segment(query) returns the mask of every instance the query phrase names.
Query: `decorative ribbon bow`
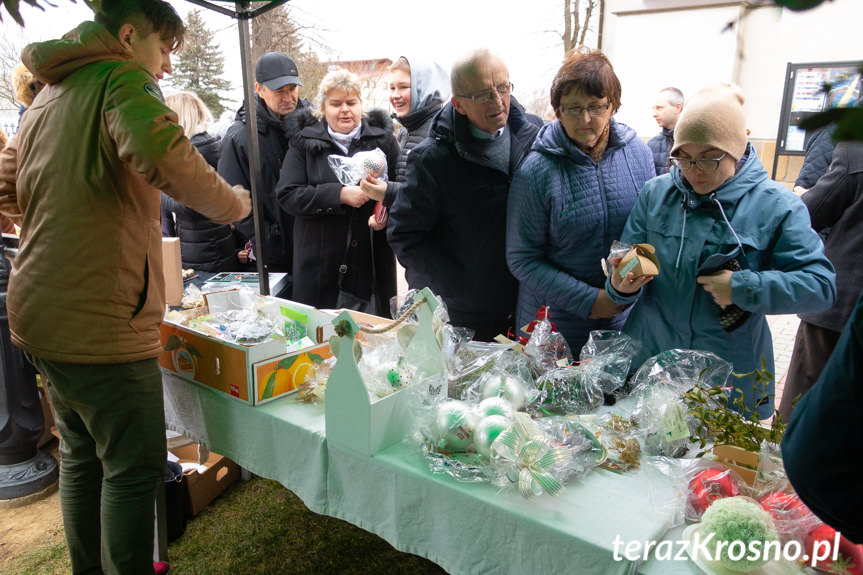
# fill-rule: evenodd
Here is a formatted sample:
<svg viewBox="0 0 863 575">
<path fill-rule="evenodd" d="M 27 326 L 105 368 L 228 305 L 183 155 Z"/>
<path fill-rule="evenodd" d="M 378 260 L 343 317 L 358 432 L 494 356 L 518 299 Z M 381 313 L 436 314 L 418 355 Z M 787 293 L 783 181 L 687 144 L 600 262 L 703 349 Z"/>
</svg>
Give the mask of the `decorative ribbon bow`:
<svg viewBox="0 0 863 575">
<path fill-rule="evenodd" d="M 501 458 L 509 462 L 510 466 L 506 476 L 513 482 L 517 481 L 520 493 L 526 500 L 538 495 L 545 491 L 554 497 L 564 491 L 564 486 L 549 471 L 554 464 L 572 460 L 571 450 L 565 446 L 553 447 L 550 444 L 551 439 L 539 429 L 530 417 L 523 413 L 517 413 L 514 424 L 499 435 L 492 445 L 493 451 Z"/>
</svg>

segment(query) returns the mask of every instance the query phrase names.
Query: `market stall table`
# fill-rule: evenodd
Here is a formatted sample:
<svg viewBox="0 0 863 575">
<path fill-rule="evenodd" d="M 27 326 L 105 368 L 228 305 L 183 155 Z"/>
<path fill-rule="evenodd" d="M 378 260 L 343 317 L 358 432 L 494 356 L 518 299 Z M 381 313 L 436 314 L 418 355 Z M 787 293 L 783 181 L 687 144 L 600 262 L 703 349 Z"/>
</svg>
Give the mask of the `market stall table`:
<svg viewBox="0 0 863 575">
<path fill-rule="evenodd" d="M 667 529 L 666 519 L 652 510 L 645 472 L 618 475 L 601 469 L 570 483 L 558 498 L 543 496 L 527 501 L 514 489 L 501 490 L 487 483 L 461 483 L 448 476 L 432 474 L 418 447 L 407 440 L 371 456 L 326 443 L 323 406 L 300 403 L 287 398 L 257 407 L 247 406 L 229 397 L 165 373 L 166 418 L 170 428 L 183 433 L 259 475 L 275 480 L 298 495 L 312 511 L 344 519 L 387 540 L 397 549 L 426 557 L 453 574 L 468 573 L 698 573 L 697 567 L 687 561 L 674 561 L 675 565 L 613 559 L 614 542 L 661 540 Z"/>
</svg>

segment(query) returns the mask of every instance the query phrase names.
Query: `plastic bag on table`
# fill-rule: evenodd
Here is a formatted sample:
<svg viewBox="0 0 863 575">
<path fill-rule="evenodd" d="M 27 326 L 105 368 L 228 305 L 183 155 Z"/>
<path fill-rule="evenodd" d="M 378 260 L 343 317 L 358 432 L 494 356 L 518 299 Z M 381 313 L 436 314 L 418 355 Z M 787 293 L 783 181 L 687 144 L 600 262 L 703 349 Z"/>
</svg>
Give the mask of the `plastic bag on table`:
<svg viewBox="0 0 863 575">
<path fill-rule="evenodd" d="M 203 293 L 198 286 L 193 283 L 190 283 L 185 286 L 181 301 L 181 306 L 185 309 L 189 309 L 204 306 L 205 304 Z"/>
<path fill-rule="evenodd" d="M 513 350 L 515 344 L 510 343 L 480 342 L 470 340 L 460 342 L 455 349 L 455 353 L 448 359 L 447 370 L 449 374 L 449 397 L 460 398 L 465 390 L 474 384 L 486 372 L 490 370 L 499 362 L 505 362 L 504 355 L 516 353 Z"/>
<path fill-rule="evenodd" d="M 510 350 L 506 350 L 497 356 L 493 366 L 483 371 L 475 381 L 463 389 L 460 395 L 461 400 L 476 402 L 493 397 L 502 397 L 511 403 L 515 411 L 521 410 L 534 401 L 538 393 L 535 384 L 531 371 L 528 366 L 528 361 L 524 354 Z"/>
<path fill-rule="evenodd" d="M 640 366 L 632 380 L 634 387 L 641 385 L 649 386 L 659 382 L 679 382 L 681 386 L 688 384 L 691 388 L 697 381 L 708 387 L 725 387 L 732 370 L 732 365 L 711 352 L 692 350 L 672 349 L 660 353 L 648 359 Z"/>
<path fill-rule="evenodd" d="M 368 337 L 363 347 L 363 352 L 357 366 L 371 399 L 375 400 L 395 392 L 412 384 L 416 375 L 416 368 L 408 363 L 404 357 L 404 349 L 398 339 L 392 335 L 386 336 L 379 336 Z"/>
<path fill-rule="evenodd" d="M 573 357 L 565 338 L 556 330 L 551 321 L 549 309 L 544 306 L 537 315 L 540 319 L 535 322 L 531 322 L 532 326 L 530 337 L 525 346 L 524 353 L 529 359 L 529 364 L 534 376 L 538 377 L 550 370 L 572 364 Z"/>
<path fill-rule="evenodd" d="M 328 163 L 342 185 L 356 185 L 368 175 L 383 181 L 387 181 L 387 159 L 385 154 L 379 147 L 372 150 L 358 152 L 351 157 L 333 154 L 328 156 Z"/>
<path fill-rule="evenodd" d="M 298 392 L 294 400 L 308 403 L 322 403 L 325 399 L 326 387 L 329 377 L 336 362 L 337 358 L 333 356 L 323 360 L 321 363 L 316 365 L 313 377 L 307 379 L 298 386 Z"/>
<path fill-rule="evenodd" d="M 684 520 L 691 521 L 699 521 L 705 510 L 717 499 L 736 496 L 745 492 L 747 486 L 740 476 L 733 470 L 718 462 L 702 458 L 694 459 L 675 459 L 662 456 L 646 458 L 648 466 L 658 471 L 666 477 L 671 489 L 671 497 L 666 496 L 662 488 L 650 483 L 651 503 L 658 512 L 669 515 L 672 519 L 672 527 L 682 524 Z"/>
<path fill-rule="evenodd" d="M 640 467 L 641 451 L 641 446 L 635 434 L 637 428 L 632 420 L 614 413 L 606 413 L 599 415 L 592 414 L 568 416 L 568 419 L 579 422 L 595 435 L 606 450 L 607 457 L 600 467 L 616 473 L 624 473 Z"/>
<path fill-rule="evenodd" d="M 279 337 L 283 337 L 283 328 L 269 316 L 260 311 L 264 301 L 252 290 L 245 287 L 229 293 L 223 307 L 215 307 L 212 302 L 209 307 L 209 314 L 190 319 L 185 325 L 193 329 L 200 329 L 206 333 L 215 337 L 219 337 L 227 341 L 244 345 L 250 345 L 264 342 Z"/>
<path fill-rule="evenodd" d="M 638 425 L 637 435 L 641 441 L 646 454 L 653 456 L 682 457 L 686 453 L 692 433 L 690 426 L 694 427 L 695 423 L 688 414 L 684 394 L 689 387 L 687 383 L 670 381 L 661 381 L 651 385 L 640 384 L 636 389 L 637 403 L 630 417 Z"/>
<path fill-rule="evenodd" d="M 579 359 L 587 377 L 592 378 L 599 386 L 604 394 L 610 395 L 615 391 L 623 387 L 626 382 L 632 360 L 641 346 L 629 336 L 619 331 L 603 330 L 595 330 L 590 333 L 588 340 L 581 350 Z"/>
<path fill-rule="evenodd" d="M 413 421 L 413 437 L 420 447 L 432 473 L 448 475 L 459 481 L 472 482 L 487 481 L 480 455 L 476 452 L 474 441 L 480 416 L 476 404 L 446 397 L 440 390 L 447 382 L 444 374 L 425 379 L 408 390 L 408 410 Z"/>
<path fill-rule="evenodd" d="M 552 369 L 540 376 L 536 383 L 537 394 L 528 407 L 528 412 L 537 417 L 548 415 L 587 414 L 603 404 L 603 393 L 595 379 L 587 375 L 581 365 Z"/>
</svg>

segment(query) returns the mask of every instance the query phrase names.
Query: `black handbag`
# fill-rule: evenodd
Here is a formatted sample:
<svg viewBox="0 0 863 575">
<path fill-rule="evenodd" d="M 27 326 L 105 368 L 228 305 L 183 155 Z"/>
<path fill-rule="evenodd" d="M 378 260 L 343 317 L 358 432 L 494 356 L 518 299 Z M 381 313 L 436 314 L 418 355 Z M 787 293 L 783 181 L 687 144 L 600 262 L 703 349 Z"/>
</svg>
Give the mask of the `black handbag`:
<svg viewBox="0 0 863 575">
<path fill-rule="evenodd" d="M 346 249 L 343 263 L 339 268 L 339 274 L 338 285 L 339 289 L 336 304 L 336 309 L 347 309 L 361 312 L 373 315 L 380 315 L 381 310 L 376 293 L 376 277 L 374 253 L 374 231 L 369 227 L 371 255 L 371 265 L 372 278 L 370 299 L 366 300 L 347 290 L 343 286 L 343 281 L 348 269 L 347 261 L 351 243 L 353 230 L 353 226 L 355 219 L 355 212 L 350 221 L 348 229 Z"/>
</svg>

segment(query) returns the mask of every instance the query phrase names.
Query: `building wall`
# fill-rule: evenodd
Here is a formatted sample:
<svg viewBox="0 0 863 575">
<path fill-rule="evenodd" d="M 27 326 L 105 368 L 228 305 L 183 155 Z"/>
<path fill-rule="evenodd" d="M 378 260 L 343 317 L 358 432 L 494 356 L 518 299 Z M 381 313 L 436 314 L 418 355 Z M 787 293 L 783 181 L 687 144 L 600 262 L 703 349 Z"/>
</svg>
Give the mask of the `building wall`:
<svg viewBox="0 0 863 575">
<path fill-rule="evenodd" d="M 716 80 L 734 81 L 740 85 L 747 97 L 745 108 L 752 140 L 759 142 L 768 172 L 772 167 L 772 146 L 778 131 L 787 63 L 833 62 L 863 60 L 863 44 L 860 40 L 860 24 L 863 20 L 863 0 L 834 0 L 809 11 L 795 12 L 773 6 L 753 6 L 748 2 L 710 2 L 694 0 L 607 0 L 602 35 L 602 49 L 609 57 L 623 86 L 622 107 L 616 118 L 633 127 L 644 138 L 659 132 L 650 110 L 656 93 L 665 86 L 677 86 L 688 97 L 704 82 Z M 798 158 L 781 161 L 780 169 L 787 164 L 786 177 L 793 179 L 799 166 Z"/>
</svg>

